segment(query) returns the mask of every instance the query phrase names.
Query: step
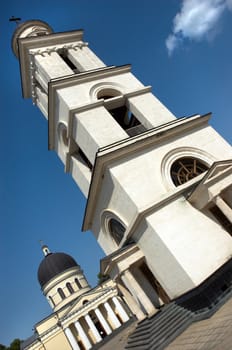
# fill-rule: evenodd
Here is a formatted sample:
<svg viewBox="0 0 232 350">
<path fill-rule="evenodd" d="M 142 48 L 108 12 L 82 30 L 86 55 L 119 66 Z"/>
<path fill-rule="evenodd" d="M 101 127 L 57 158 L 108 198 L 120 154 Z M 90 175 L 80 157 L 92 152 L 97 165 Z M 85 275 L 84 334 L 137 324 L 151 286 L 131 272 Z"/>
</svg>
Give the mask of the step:
<svg viewBox="0 0 232 350">
<path fill-rule="evenodd" d="M 181 327 L 184 322 L 188 320 L 190 316 L 193 317 L 188 312 L 183 314 L 182 312 L 177 313 L 172 315 L 171 320 L 170 318 L 164 323 L 160 324 L 160 323 L 156 321 L 156 323 L 154 327 L 149 331 L 145 333 L 141 334 L 138 333 L 136 337 L 130 337 L 128 340 L 127 345 L 133 346 L 133 344 L 139 346 L 143 344 L 144 346 L 150 343 L 150 334 L 154 334 L 153 335 L 156 339 L 156 340 L 164 336 L 164 331 L 166 334 L 172 332 L 172 328 L 176 325 L 178 326 L 176 327 Z"/>
<path fill-rule="evenodd" d="M 130 337 L 128 341 L 129 342 L 133 341 L 134 340 L 138 341 L 137 340 L 142 337 L 142 338 L 145 337 L 153 331 L 154 333 L 154 328 L 158 328 L 164 324 L 165 324 L 173 317 L 177 314 L 177 310 L 172 310 L 172 313 L 166 313 L 161 317 L 153 319 L 149 327 L 145 328 L 143 326 L 142 330 L 140 327 L 137 327 L 135 331 Z"/>
<path fill-rule="evenodd" d="M 164 326 L 168 326 L 168 325 L 173 323 L 176 319 L 184 317 L 187 318 L 192 314 L 190 313 L 184 309 L 180 308 L 182 309 L 178 309 L 174 311 L 176 312 L 171 314 L 172 315 L 167 315 L 167 318 L 163 318 L 162 321 L 163 322 L 153 324 L 152 328 L 151 326 L 151 331 L 154 332 L 159 329 L 163 327 Z"/>
<path fill-rule="evenodd" d="M 149 345 L 150 345 L 149 350 L 160 350 L 165 348 L 166 346 L 186 329 L 187 329 L 190 324 L 192 324 L 193 320 L 193 318 L 192 316 L 188 318 L 187 319 L 183 317 L 178 323 L 172 325 L 172 328 L 164 335 L 160 334 L 157 338 L 152 340 Z"/>
<path fill-rule="evenodd" d="M 152 326 L 153 326 L 154 322 L 162 322 L 163 319 L 165 319 L 173 313 L 175 313 L 177 308 L 180 306 L 176 307 L 176 306 L 177 305 L 173 304 L 169 306 L 171 307 L 169 308 L 163 309 L 158 313 L 151 318 L 149 319 L 149 323 L 138 325 L 131 337 L 136 336 L 139 331 L 140 334 L 144 331 L 146 334 L 148 330 L 149 331 Z"/>
</svg>

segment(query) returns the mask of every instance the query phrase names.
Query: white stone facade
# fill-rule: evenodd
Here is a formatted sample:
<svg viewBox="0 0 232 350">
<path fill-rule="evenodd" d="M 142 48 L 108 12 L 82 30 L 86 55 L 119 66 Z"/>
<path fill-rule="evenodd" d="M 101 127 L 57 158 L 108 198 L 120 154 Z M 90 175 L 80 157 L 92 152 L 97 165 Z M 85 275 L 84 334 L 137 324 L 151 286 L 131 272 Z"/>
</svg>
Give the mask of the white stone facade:
<svg viewBox="0 0 232 350">
<path fill-rule="evenodd" d="M 208 123 L 210 115 L 199 115 L 177 119 L 151 92 L 151 88 L 143 85 L 130 71 L 130 66 L 116 67 L 107 67 L 88 47 L 82 38 L 83 31 L 76 31 L 68 33 L 51 34 L 41 37 L 19 39 L 20 64 L 24 97 L 31 97 L 48 120 L 49 136 L 49 148 L 55 150 L 64 164 L 66 172 L 70 172 L 79 187 L 87 198 L 87 203 L 83 226 L 84 230 L 91 229 L 100 245 L 106 254 L 112 254 L 102 265 L 102 272 L 110 274 L 121 286 L 128 298 L 133 297 L 143 314 L 152 314 L 159 305 L 179 296 L 196 287 L 232 257 L 231 218 L 231 169 L 232 149 Z M 216 168 L 217 176 L 213 178 L 208 175 Z M 204 199 L 200 200 L 202 187 Z M 133 242 L 135 251 L 129 249 Z M 225 161 L 224 168 L 218 163 Z M 179 182 L 174 182 L 175 176 Z M 155 296 L 153 301 L 152 292 Z"/>
</svg>

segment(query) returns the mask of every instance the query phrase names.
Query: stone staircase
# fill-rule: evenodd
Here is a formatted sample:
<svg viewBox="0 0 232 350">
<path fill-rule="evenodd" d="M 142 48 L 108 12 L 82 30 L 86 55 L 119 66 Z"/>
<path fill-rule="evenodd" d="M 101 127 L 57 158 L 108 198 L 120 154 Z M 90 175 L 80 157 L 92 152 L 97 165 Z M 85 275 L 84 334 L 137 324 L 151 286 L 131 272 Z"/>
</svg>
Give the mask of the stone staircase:
<svg viewBox="0 0 232 350">
<path fill-rule="evenodd" d="M 232 259 L 231 259 L 198 287 L 181 296 L 170 303 L 162 307 L 158 313 L 151 317 L 146 319 L 139 323 L 133 332 L 129 337 L 125 349 L 140 350 L 160 350 L 164 349 L 179 335 L 194 322 L 209 318 L 227 301 L 232 297 Z"/>
<path fill-rule="evenodd" d="M 160 309 L 160 311 L 150 318 L 148 318 L 138 324 L 133 334 L 129 337 L 125 349 L 144 350 L 159 350 L 163 349 L 174 339 L 181 333 L 192 323 L 194 314 L 190 311 L 181 306 L 176 304 L 175 302 L 171 302 L 170 304 L 166 305 Z"/>
</svg>

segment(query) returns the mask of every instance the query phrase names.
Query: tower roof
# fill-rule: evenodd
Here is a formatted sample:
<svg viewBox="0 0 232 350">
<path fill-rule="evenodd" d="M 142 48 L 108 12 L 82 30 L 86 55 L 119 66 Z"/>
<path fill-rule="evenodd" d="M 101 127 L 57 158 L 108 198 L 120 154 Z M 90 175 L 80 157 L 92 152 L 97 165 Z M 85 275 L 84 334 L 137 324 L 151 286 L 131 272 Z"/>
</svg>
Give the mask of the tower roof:
<svg viewBox="0 0 232 350">
<path fill-rule="evenodd" d="M 12 37 L 12 41 L 11 43 L 12 49 L 16 57 L 18 58 L 18 39 L 20 38 L 24 38 L 26 37 L 47 35 L 53 32 L 52 28 L 45 22 L 40 20 L 30 20 L 23 22 L 18 25 Z"/>
<path fill-rule="evenodd" d="M 79 266 L 76 262 L 70 255 L 61 252 L 53 253 L 49 251 L 45 253 L 45 257 L 44 258 L 40 264 L 38 270 L 38 280 L 42 288 L 46 283 L 47 283 L 53 278 L 63 272 L 73 267 L 79 267 Z"/>
</svg>

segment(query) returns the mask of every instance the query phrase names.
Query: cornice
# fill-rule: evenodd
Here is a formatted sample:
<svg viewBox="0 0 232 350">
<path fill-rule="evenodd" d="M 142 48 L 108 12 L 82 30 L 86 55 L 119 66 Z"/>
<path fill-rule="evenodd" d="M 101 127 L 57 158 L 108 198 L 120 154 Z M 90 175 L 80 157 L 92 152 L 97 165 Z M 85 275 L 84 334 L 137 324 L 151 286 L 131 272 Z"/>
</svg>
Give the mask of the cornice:
<svg viewBox="0 0 232 350">
<path fill-rule="evenodd" d="M 55 33 L 47 35 L 41 36 L 21 38 L 18 39 L 19 55 L 20 68 L 22 89 L 23 98 L 27 98 L 31 97 L 30 66 L 30 59 L 29 50 L 34 49 L 38 49 L 47 46 L 66 44 L 77 41 L 81 41 L 83 37 L 83 30 L 74 30 L 76 31 L 71 31 L 63 33 Z"/>
<path fill-rule="evenodd" d="M 97 202 L 95 198 L 98 198 L 98 193 L 100 193 L 103 178 L 106 167 L 110 164 L 131 154 L 147 149 L 153 145 L 157 145 L 164 141 L 188 130 L 197 128 L 207 123 L 212 113 L 209 113 L 202 116 L 196 115 L 189 117 L 180 118 L 152 129 L 146 131 L 133 137 L 129 137 L 125 139 L 100 149 L 97 153 L 92 176 L 85 212 L 82 228 L 83 231 L 88 231 L 91 227 L 93 218 Z M 182 190 L 177 190 L 177 193 Z"/>
</svg>

